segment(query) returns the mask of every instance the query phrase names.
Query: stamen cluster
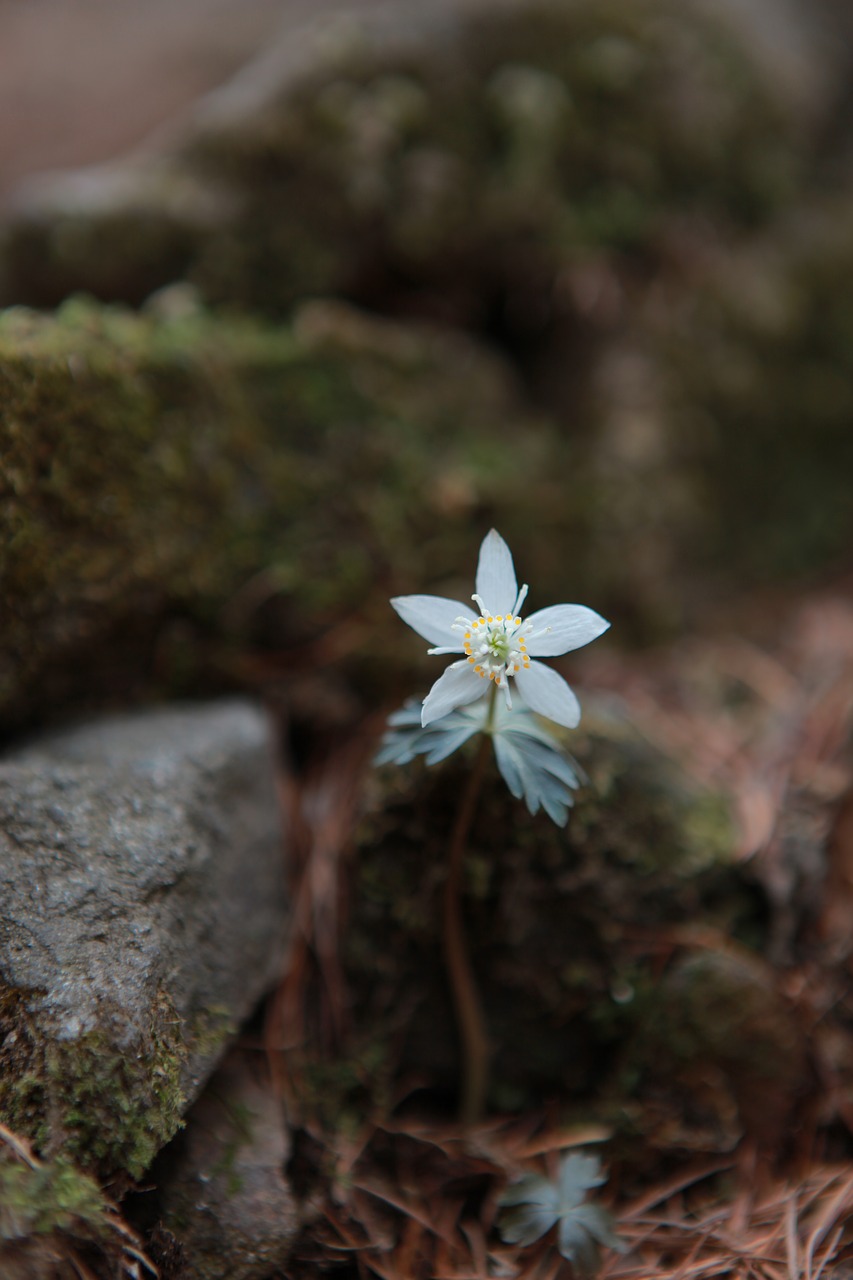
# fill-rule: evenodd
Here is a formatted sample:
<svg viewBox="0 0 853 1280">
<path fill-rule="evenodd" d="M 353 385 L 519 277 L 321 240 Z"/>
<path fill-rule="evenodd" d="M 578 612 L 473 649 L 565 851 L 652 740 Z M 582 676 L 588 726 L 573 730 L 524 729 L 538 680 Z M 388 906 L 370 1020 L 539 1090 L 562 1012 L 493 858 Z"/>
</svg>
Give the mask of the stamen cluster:
<svg viewBox="0 0 853 1280">
<path fill-rule="evenodd" d="M 463 644 L 468 663 L 481 678 L 495 681 L 496 686 L 506 688 L 509 677 L 530 666 L 530 661 L 525 637 L 531 629 L 529 624 L 523 623 L 522 618 L 513 614 L 491 615 L 484 609 L 483 614 L 472 620 L 461 616 L 452 624 L 453 630 L 463 630 Z M 476 602 L 483 608 L 482 600 L 475 596 Z"/>
</svg>

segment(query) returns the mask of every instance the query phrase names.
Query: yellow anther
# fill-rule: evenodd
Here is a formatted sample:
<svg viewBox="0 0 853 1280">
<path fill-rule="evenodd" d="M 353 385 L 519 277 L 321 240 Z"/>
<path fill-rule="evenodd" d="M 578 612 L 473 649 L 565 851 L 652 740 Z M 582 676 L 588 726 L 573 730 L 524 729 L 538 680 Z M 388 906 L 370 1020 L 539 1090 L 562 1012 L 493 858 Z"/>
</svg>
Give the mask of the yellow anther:
<svg viewBox="0 0 853 1280">
<path fill-rule="evenodd" d="M 486 620 L 488 623 L 492 623 L 495 619 L 491 616 L 489 616 Z"/>
<path fill-rule="evenodd" d="M 465 632 L 463 638 L 466 640 L 470 640 L 471 636 L 471 632 Z"/>
<path fill-rule="evenodd" d="M 503 615 L 497 615 L 496 620 L 496 621 L 501 622 L 503 621 Z"/>
<path fill-rule="evenodd" d="M 476 660 L 473 656 L 472 656 L 468 658 L 469 665 L 470 664 L 474 664 Z"/>
<path fill-rule="evenodd" d="M 513 620 L 516 626 L 520 625 L 522 620 L 521 617 L 517 617 Z"/>
</svg>

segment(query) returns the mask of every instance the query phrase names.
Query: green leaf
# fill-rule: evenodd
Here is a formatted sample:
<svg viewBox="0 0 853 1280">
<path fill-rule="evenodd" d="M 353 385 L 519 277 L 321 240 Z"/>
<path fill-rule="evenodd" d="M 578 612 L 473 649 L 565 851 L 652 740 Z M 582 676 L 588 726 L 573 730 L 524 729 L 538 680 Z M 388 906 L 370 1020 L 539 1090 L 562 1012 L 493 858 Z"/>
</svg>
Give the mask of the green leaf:
<svg viewBox="0 0 853 1280">
<path fill-rule="evenodd" d="M 511 793 L 518 799 L 523 799 L 532 815 L 542 807 L 556 825 L 565 826 L 568 820 L 568 811 L 574 803 L 574 792 L 581 783 L 582 771 L 563 750 L 560 744 L 530 711 L 522 708 L 509 711 L 501 707 L 493 732 L 493 744 L 499 769 Z"/>
<path fill-rule="evenodd" d="M 376 765 L 392 763 L 402 766 L 421 754 L 429 766 L 444 760 L 478 732 L 488 732 L 492 738 L 498 768 L 511 793 L 518 799 L 523 799 L 532 815 L 542 808 L 557 825 L 565 827 L 576 790 L 583 779 L 582 769 L 565 752 L 559 742 L 530 710 L 516 705 L 511 709 L 499 702 L 487 727 L 489 700 L 484 698 L 469 706 L 459 708 L 424 728 L 421 724 L 421 703 L 413 700 L 389 717 L 388 727 L 375 760 Z"/>
<path fill-rule="evenodd" d="M 600 1162 L 597 1156 L 573 1153 L 561 1161 L 559 1180 L 561 1213 L 581 1204 L 590 1189 L 604 1185 L 607 1179 L 601 1172 Z"/>
<path fill-rule="evenodd" d="M 421 726 L 421 701 L 411 700 L 389 717 L 387 730 L 374 761 L 376 765 L 392 763 L 400 765 L 407 764 L 418 755 L 424 755 L 428 765 L 435 764 L 449 756 L 483 727 L 483 711 L 479 707 L 458 709 L 425 728 Z"/>
<path fill-rule="evenodd" d="M 503 1216 L 500 1229 L 503 1239 L 508 1242 L 520 1244 L 526 1247 L 536 1242 L 554 1225 L 555 1215 L 551 1210 L 535 1204 L 525 1203 L 508 1210 Z"/>
<path fill-rule="evenodd" d="M 558 1246 L 561 1254 L 583 1275 L 589 1275 L 598 1268 L 601 1245 L 620 1251 L 625 1248 L 614 1231 L 610 1215 L 599 1206 L 585 1202 L 587 1192 L 606 1183 L 598 1157 L 573 1153 L 561 1159 L 558 1178 L 554 1181 L 535 1174 L 526 1174 L 503 1193 L 499 1201 L 502 1211 L 499 1228 L 504 1241 L 525 1246 L 533 1244 L 554 1227 L 558 1227 Z"/>
</svg>

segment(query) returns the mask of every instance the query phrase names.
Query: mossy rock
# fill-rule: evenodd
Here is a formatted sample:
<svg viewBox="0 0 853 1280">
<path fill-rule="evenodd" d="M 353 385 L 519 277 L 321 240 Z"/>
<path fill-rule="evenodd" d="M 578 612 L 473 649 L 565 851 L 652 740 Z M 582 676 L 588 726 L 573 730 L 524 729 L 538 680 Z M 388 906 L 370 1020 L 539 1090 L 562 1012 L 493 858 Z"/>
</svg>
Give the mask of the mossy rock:
<svg viewBox="0 0 853 1280">
<path fill-rule="evenodd" d="M 186 1112 L 240 1026 L 278 979 L 290 913 L 269 719 L 247 702 L 221 702 L 107 718 L 39 737 L 0 763 L 0 895 L 5 903 L 0 938 L 0 1124 L 29 1141 L 44 1160 L 62 1156 L 118 1189 L 142 1177 L 156 1155 L 181 1127 Z"/>
<path fill-rule="evenodd" d="M 565 266 L 600 255 L 627 256 L 641 272 L 659 258 L 676 225 L 697 218 L 723 230 L 754 228 L 783 208 L 799 188 L 810 157 L 806 113 L 790 106 L 737 27 L 672 0 L 539 1 L 522 7 L 507 3 L 403 9 L 288 38 L 206 103 L 171 154 L 103 173 L 77 176 L 47 200 L 24 209 L 9 226 L 0 268 L 3 301 L 53 305 L 78 288 L 112 300 L 139 301 L 153 289 L 178 278 L 192 279 L 207 299 L 282 314 L 298 299 L 321 293 L 423 310 L 470 325 L 535 326 Z"/>
<path fill-rule="evenodd" d="M 463 340 L 371 321 L 348 310 L 315 306 L 288 328 L 214 319 L 198 311 L 170 321 L 74 301 L 52 318 L 17 309 L 0 315 L 0 570 L 5 594 L 0 634 L 0 716 L 9 726 L 82 695 L 127 700 L 138 694 L 218 687 L 243 679 L 231 656 L 246 645 L 290 646 L 305 659 L 323 634 L 346 617 L 365 643 L 355 645 L 363 682 L 392 679 L 417 654 L 389 631 L 388 596 L 463 570 L 472 560 L 471 520 L 487 523 L 494 511 L 513 508 L 512 525 L 529 524 L 543 496 L 557 510 L 565 498 L 550 474 L 544 429 L 519 410 L 504 366 Z"/>
<path fill-rule="evenodd" d="M 41 1152 L 57 1154 L 103 1176 L 125 1171 L 138 1180 L 161 1148 L 181 1126 L 186 1100 L 182 1079 L 188 1050 L 174 1006 L 164 993 L 153 1003 L 149 1027 L 136 1043 L 134 1053 L 122 1052 L 109 1032 L 101 1028 L 72 1038 L 56 1036 L 48 1020 L 31 1012 L 37 993 L 18 990 L 0 981 L 0 1114 L 11 1129 L 27 1135 Z"/>
<path fill-rule="evenodd" d="M 778 976 L 759 956 L 726 937 L 697 938 L 695 946 L 682 949 L 661 981 L 656 1001 L 621 1057 L 629 1079 L 636 1080 L 652 1117 L 645 1127 L 655 1144 L 674 1140 L 705 1149 L 733 1149 L 744 1134 L 777 1152 L 783 1145 L 794 1108 L 810 1083 L 806 1031 L 779 989 Z"/>
<path fill-rule="evenodd" d="M 563 831 L 514 800 L 493 768 L 480 799 L 466 859 L 464 917 L 492 1044 L 492 1106 L 513 1108 L 554 1099 L 580 1116 L 597 1115 L 629 1128 L 658 1128 L 659 1117 L 645 1114 L 645 1100 L 657 1106 L 656 1084 L 649 1068 L 650 1020 L 657 1016 L 659 1050 L 666 1020 L 655 1011 L 674 1008 L 672 968 L 678 957 L 696 957 L 730 939 L 747 954 L 758 955 L 763 942 L 765 909 L 760 892 L 734 859 L 731 823 L 724 798 L 690 780 L 675 761 L 661 754 L 612 714 L 590 713 L 583 733 L 572 735 L 572 750 L 590 777 Z M 405 1076 L 442 1093 L 454 1093 L 458 1069 L 454 1021 L 443 974 L 439 922 L 449 834 L 468 765 L 462 751 L 442 766 L 382 771 L 376 780 L 373 803 L 356 834 L 356 851 L 342 955 L 353 994 L 353 1024 L 393 1047 Z M 734 1052 L 721 1026 L 678 1042 L 679 1064 L 728 1072 Z M 762 1007 L 748 974 L 754 1021 L 777 999 L 769 990 Z M 787 1052 L 791 1030 L 783 1015 L 777 1043 Z M 675 1081 L 670 1106 L 681 1115 Z M 357 1037 L 361 1053 L 368 1033 Z"/>
<path fill-rule="evenodd" d="M 88 374 L 61 365 L 82 346 L 86 370 L 117 349 L 130 377 L 121 389 L 98 386 L 99 413 L 127 419 L 127 440 L 68 472 L 81 492 L 110 467 L 128 479 L 114 501 L 83 514 L 100 536 L 75 542 L 85 496 L 77 498 L 71 541 L 43 572 L 59 629 L 82 650 L 92 634 L 85 611 L 63 606 L 84 571 L 68 564 L 73 543 L 90 561 L 89 611 L 101 614 L 120 552 L 131 595 L 185 557 L 184 582 L 109 620 L 120 651 L 136 643 L 140 670 L 155 663 L 168 689 L 197 658 L 183 603 L 189 589 L 205 625 L 220 617 L 273 621 L 273 639 L 311 636 L 314 623 L 359 604 L 368 586 L 386 572 L 392 589 L 420 590 L 461 573 L 471 553 L 446 527 L 463 519 L 496 524 L 527 556 L 536 585 L 564 596 L 566 548 L 572 552 L 572 591 L 646 638 L 683 629 L 707 606 L 710 590 L 823 568 L 848 541 L 846 399 L 834 363 L 849 347 L 844 308 L 826 290 L 848 267 L 849 253 L 827 247 L 821 283 L 810 267 L 799 274 L 800 318 L 786 337 L 742 316 L 735 291 L 760 253 L 826 187 L 813 113 L 793 108 L 784 77 L 770 74 L 744 31 L 672 0 L 528 4 L 491 3 L 389 12 L 287 40 L 202 105 L 172 150 L 98 173 L 78 174 L 9 222 L 0 256 L 0 297 L 52 305 L 77 288 L 136 303 L 168 281 L 191 281 L 206 303 L 289 318 L 296 303 L 318 293 L 348 298 L 385 314 L 449 322 L 507 348 L 555 419 L 540 472 L 531 456 L 539 442 L 484 369 L 451 339 L 426 354 L 405 320 L 349 347 L 309 361 L 296 333 L 222 320 L 219 330 L 185 321 L 152 327 L 91 320 L 88 341 L 63 323 L 53 380 L 9 401 L 40 456 L 55 448 L 51 419 L 81 414 Z M 25 619 L 11 651 L 22 682 L 33 663 L 46 701 L 65 695 L 45 681 Z M 122 524 L 131 494 L 147 554 L 129 553 Z M 427 449 L 399 430 L 393 445 L 380 417 L 430 433 Z M 137 492 L 127 449 L 148 451 L 149 477 Z M 250 418 L 278 443 L 259 463 Z M 19 321 L 8 321 L 0 358 L 21 342 Z M 547 546 L 522 547 L 532 514 Z M 149 449 L 155 418 L 177 434 Z M 734 282 L 722 304 L 707 280 L 717 275 Z M 188 501 L 179 473 L 205 483 Z M 15 530 L 18 554 L 39 533 Z M 280 533 L 283 506 L 292 512 L 292 534 Z M 181 435 L 193 415 L 192 445 Z"/>
<path fill-rule="evenodd" d="M 106 1206 L 98 1186 L 92 1178 L 76 1169 L 67 1159 L 62 1158 L 35 1166 L 13 1159 L 5 1147 L 0 1154 L 0 1266 L 8 1280 L 60 1280 L 68 1280 L 76 1274 L 71 1261 L 80 1245 L 86 1251 L 103 1242 L 110 1243 Z M 113 1247 L 111 1251 L 115 1257 L 120 1252 Z"/>
<path fill-rule="evenodd" d="M 853 340 L 853 299 L 839 284 L 853 274 L 853 236 L 849 233 L 853 206 L 849 193 L 813 210 L 745 255 L 737 256 L 680 309 L 678 322 L 659 335 L 655 357 L 661 370 L 663 411 L 674 446 L 692 473 L 696 510 L 705 513 L 689 543 L 694 565 L 707 583 L 724 580 L 734 560 L 743 583 L 767 583 L 849 563 L 853 526 L 850 479 L 853 474 L 853 390 L 847 372 Z"/>
<path fill-rule="evenodd" d="M 0 1266 L 4 1280 L 77 1280 L 84 1274 L 98 1280 L 135 1271 L 141 1258 L 136 1237 L 120 1219 L 113 1204 L 107 1200 L 95 1180 L 75 1166 L 65 1155 L 44 1161 L 34 1157 L 28 1147 L 6 1129 L 0 1143 Z"/>
</svg>

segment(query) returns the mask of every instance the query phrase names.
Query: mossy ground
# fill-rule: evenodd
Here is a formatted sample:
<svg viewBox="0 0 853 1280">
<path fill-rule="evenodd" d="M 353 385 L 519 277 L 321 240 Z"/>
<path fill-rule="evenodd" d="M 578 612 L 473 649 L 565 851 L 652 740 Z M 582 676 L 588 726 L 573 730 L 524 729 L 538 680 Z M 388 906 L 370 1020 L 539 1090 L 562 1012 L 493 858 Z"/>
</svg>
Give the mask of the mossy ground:
<svg viewBox="0 0 853 1280">
<path fill-rule="evenodd" d="M 0 1242 L 17 1239 L 31 1235 L 40 1236 L 55 1232 L 88 1230 L 96 1234 L 106 1226 L 106 1211 L 102 1195 L 96 1183 L 64 1159 L 58 1159 L 35 1168 L 24 1163 L 0 1160 Z"/>
<path fill-rule="evenodd" d="M 665 997 L 665 955 L 700 953 L 708 938 L 739 940 L 746 955 L 763 943 L 764 913 L 760 892 L 731 860 L 732 826 L 723 797 L 692 784 L 673 761 L 648 746 L 625 725 L 592 718 L 589 729 L 571 744 L 589 777 L 565 831 L 522 810 L 493 769 L 481 799 L 466 859 L 465 921 L 492 1042 L 492 1106 L 513 1111 L 551 1098 L 586 1115 L 626 1118 L 635 1103 L 643 1123 L 642 1095 L 653 1078 L 647 1066 L 663 1051 L 664 1036 L 654 1051 L 649 1019 Z M 398 1054 L 402 1072 L 450 1097 L 455 1090 L 457 1066 L 454 1027 L 441 961 L 440 906 L 448 840 L 465 761 L 452 759 L 444 767 L 382 771 L 376 799 L 358 832 L 342 958 L 353 991 L 353 1026 L 366 1061 Z M 717 1061 L 727 1033 L 718 1028 L 716 1043 L 710 1030 L 689 1061 Z M 359 1092 L 337 1090 L 344 1114 Z M 360 1091 L 370 1081 L 361 1062 Z M 372 1071 L 378 1082 L 388 1060 Z"/>
<path fill-rule="evenodd" d="M 38 1014 L 38 994 L 0 987 L 0 1025 L 4 1031 L 0 1056 L 0 1121 L 32 1142 L 38 1151 L 50 1157 L 59 1155 L 104 1178 L 139 1179 L 162 1146 L 181 1128 L 185 1099 L 180 1085 L 186 1050 L 179 1020 L 168 997 L 161 993 L 153 1008 L 148 1036 L 136 1046 L 119 1048 L 105 1027 L 70 1040 L 55 1037 L 48 1020 Z"/>
</svg>

